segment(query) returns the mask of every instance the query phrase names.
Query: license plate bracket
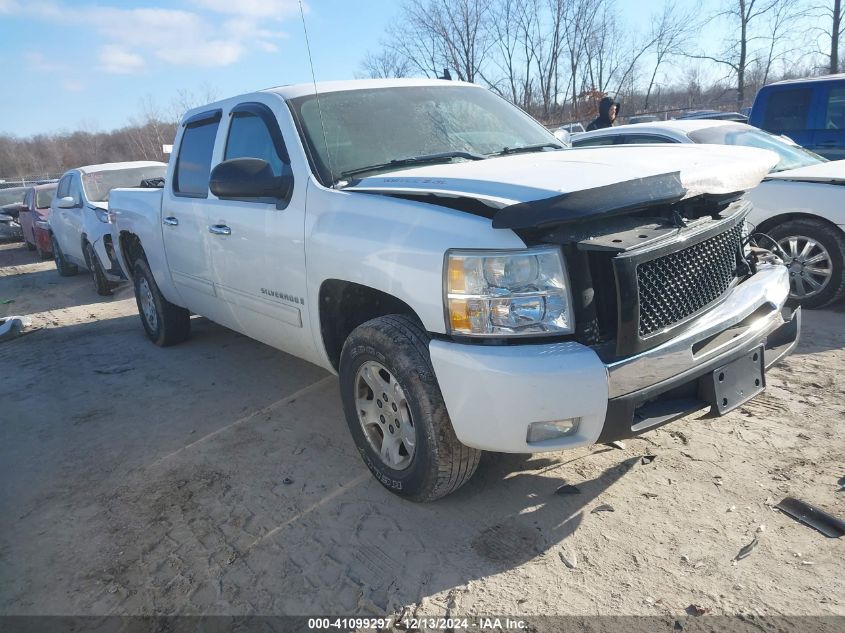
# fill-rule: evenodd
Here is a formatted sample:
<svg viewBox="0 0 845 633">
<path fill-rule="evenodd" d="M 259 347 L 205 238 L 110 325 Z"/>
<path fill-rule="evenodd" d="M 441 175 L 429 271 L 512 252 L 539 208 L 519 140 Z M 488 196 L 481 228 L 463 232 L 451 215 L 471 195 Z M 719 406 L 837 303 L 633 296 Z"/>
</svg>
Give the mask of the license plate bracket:
<svg viewBox="0 0 845 633">
<path fill-rule="evenodd" d="M 765 389 L 764 348 L 760 346 L 741 357 L 713 370 L 709 376 L 704 376 L 699 383 L 700 397 L 711 404 L 711 414 L 724 415 L 759 394 Z"/>
</svg>

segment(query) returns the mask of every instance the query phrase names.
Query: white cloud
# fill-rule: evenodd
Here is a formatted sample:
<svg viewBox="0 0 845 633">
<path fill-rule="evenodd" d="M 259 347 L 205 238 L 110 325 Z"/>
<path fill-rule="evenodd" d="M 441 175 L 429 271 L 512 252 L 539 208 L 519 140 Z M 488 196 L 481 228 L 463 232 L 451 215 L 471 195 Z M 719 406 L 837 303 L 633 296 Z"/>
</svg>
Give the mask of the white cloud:
<svg viewBox="0 0 845 633">
<path fill-rule="evenodd" d="M 220 13 L 233 14 L 253 18 L 267 18 L 281 20 L 299 12 L 299 5 L 298 0 L 191 0 L 194 5 L 200 8 Z M 304 3 L 302 8 L 307 8 Z"/>
<path fill-rule="evenodd" d="M 72 79 L 66 79 L 62 80 L 60 84 L 63 90 L 67 92 L 76 93 L 82 92 L 85 88 L 85 84 L 81 81 Z"/>
<path fill-rule="evenodd" d="M 135 53 L 130 52 L 117 45 L 108 45 L 101 48 L 99 56 L 101 67 L 105 72 L 116 74 L 128 74 L 139 71 L 144 68 L 145 64 L 144 58 Z"/>
<path fill-rule="evenodd" d="M 46 56 L 39 52 L 25 52 L 23 55 L 26 65 L 27 70 L 37 72 L 60 72 L 68 69 L 68 65 L 64 63 L 56 62 L 47 59 Z"/>
<path fill-rule="evenodd" d="M 278 46 L 273 42 L 285 38 L 285 32 L 266 27 L 268 22 L 275 23 L 298 12 L 298 0 L 191 0 L 197 11 L 156 8 L 122 8 L 73 4 L 50 0 L 30 0 L 25 4 L 12 0 L 0 0 L 0 12 L 8 12 L 61 23 L 69 27 L 94 30 L 103 43 L 99 54 L 100 68 L 106 72 L 123 74 L 139 72 L 152 60 L 159 60 L 168 64 L 195 67 L 213 67 L 230 65 L 239 61 L 251 50 L 267 53 L 277 52 Z M 46 69 L 51 64 L 46 58 L 28 58 L 29 64 Z"/>
</svg>

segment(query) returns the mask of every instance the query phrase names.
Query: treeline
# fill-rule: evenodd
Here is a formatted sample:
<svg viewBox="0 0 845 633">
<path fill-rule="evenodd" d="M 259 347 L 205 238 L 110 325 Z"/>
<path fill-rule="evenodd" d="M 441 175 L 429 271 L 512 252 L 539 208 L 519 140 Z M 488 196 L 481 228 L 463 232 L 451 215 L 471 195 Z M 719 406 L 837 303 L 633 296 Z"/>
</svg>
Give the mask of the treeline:
<svg viewBox="0 0 845 633">
<path fill-rule="evenodd" d="M 149 96 L 139 103 L 137 114 L 129 119 L 129 126 L 109 132 L 83 130 L 50 134 L 38 134 L 24 138 L 0 134 L 0 178 L 8 182 L 27 181 L 59 176 L 69 168 L 92 164 L 138 160 L 155 160 L 166 161 L 168 157 L 163 152 L 163 146 L 173 143 L 178 123 L 185 111 L 217 99 L 216 92 L 212 87 L 204 84 L 197 93 L 181 89 L 171 100 L 169 106 L 163 108 Z"/>
<path fill-rule="evenodd" d="M 442 76 L 446 68 L 453 78 L 486 85 L 544 121 L 583 120 L 594 114 L 597 98 L 608 93 L 621 99 L 627 113 L 719 105 L 737 109 L 750 104 L 759 86 L 781 78 L 836 72 L 840 66 L 838 48 L 843 29 L 841 0 L 720 0 L 711 13 L 703 14 L 700 4 L 681 5 L 669 0 L 648 19 L 648 27 L 635 31 L 620 20 L 616 0 L 404 0 L 400 18 L 385 34 L 379 50 L 370 53 L 362 63 L 363 74 L 371 77 Z"/>
</svg>

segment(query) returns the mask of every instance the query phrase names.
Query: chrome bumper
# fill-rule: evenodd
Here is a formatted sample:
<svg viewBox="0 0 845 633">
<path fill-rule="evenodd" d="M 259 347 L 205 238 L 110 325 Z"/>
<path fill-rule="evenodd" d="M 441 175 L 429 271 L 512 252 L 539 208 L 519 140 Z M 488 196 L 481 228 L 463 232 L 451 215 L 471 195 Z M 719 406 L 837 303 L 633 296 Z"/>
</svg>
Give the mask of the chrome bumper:
<svg viewBox="0 0 845 633">
<path fill-rule="evenodd" d="M 724 355 L 728 355 L 742 348 L 765 342 L 767 337 L 787 323 L 781 314 L 789 293 L 789 280 L 787 268 L 781 265 L 767 265 L 746 281 L 732 289 L 726 298 L 716 307 L 698 319 L 689 330 L 659 346 L 638 354 L 607 365 L 609 384 L 609 398 L 615 398 L 636 392 L 684 375 Z M 768 367 L 791 350 L 797 342 L 797 331 L 794 339 L 778 347 L 776 357 L 765 359 Z"/>
</svg>

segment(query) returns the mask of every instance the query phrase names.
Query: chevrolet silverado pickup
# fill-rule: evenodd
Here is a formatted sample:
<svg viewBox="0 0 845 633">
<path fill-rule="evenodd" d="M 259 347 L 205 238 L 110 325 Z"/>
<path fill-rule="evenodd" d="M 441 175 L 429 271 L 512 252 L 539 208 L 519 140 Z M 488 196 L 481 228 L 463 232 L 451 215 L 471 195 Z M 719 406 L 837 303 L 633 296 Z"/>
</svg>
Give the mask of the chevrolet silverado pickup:
<svg viewBox="0 0 845 633">
<path fill-rule="evenodd" d="M 117 259 L 133 283 L 142 325 L 152 342 L 165 347 L 187 339 L 193 312 L 337 374 L 346 421 L 358 452 L 377 480 L 390 491 L 417 501 L 433 500 L 457 489 L 473 475 L 482 450 L 525 453 L 554 451 L 631 437 L 707 407 L 712 416 L 726 413 L 764 390 L 767 370 L 796 345 L 801 311 L 785 309 L 790 273 L 777 257 L 755 245 L 743 228 L 749 207 L 743 193 L 758 184 L 778 160 L 774 154 L 753 148 L 697 146 L 566 149 L 540 123 L 484 88 L 459 82 L 424 80 L 368 80 L 285 86 L 223 100 L 188 112 L 180 124 L 166 177 L 154 187 L 113 190 L 108 202 Z"/>
</svg>

